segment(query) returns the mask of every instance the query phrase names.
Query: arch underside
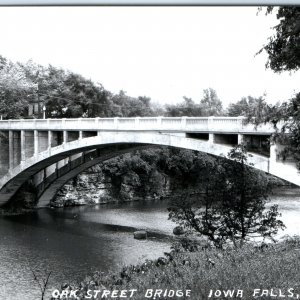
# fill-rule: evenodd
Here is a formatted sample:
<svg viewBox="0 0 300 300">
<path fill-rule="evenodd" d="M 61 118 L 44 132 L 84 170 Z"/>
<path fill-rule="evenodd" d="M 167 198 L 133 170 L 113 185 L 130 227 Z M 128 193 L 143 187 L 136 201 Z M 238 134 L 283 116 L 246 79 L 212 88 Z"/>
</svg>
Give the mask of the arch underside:
<svg viewBox="0 0 300 300">
<path fill-rule="evenodd" d="M 152 146 L 166 146 L 198 151 L 219 156 L 226 156 L 232 147 L 180 136 L 170 134 L 160 133 L 130 132 L 104 132 L 100 135 L 76 140 L 50 149 L 40 153 L 36 156 L 28 159 L 14 169 L 0 180 L 0 205 L 6 204 L 14 195 L 26 181 L 37 173 L 49 166 L 63 159 L 79 153 L 84 153 L 88 152 L 94 155 L 76 167 L 72 168 L 66 173 L 56 178 L 47 187 L 39 197 L 40 201 L 39 206 L 45 206 L 49 200 L 53 198 L 58 190 L 70 179 L 86 169 L 96 164 L 124 153 L 137 149 L 148 148 Z M 254 154 L 249 156 L 248 163 L 253 165 L 254 168 L 266 172 L 270 172 L 269 159 L 266 157 Z"/>
</svg>

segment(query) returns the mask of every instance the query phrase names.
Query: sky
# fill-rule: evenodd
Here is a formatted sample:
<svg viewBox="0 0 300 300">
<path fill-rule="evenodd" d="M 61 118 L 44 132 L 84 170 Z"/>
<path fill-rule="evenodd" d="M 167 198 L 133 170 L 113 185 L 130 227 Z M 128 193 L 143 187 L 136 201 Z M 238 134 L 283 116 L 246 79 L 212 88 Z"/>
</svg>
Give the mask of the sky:
<svg viewBox="0 0 300 300">
<path fill-rule="evenodd" d="M 300 78 L 300 72 L 276 74 L 272 71 L 265 68 L 267 54 L 255 55 L 268 40 L 273 31 L 272 27 L 278 23 L 274 14 L 266 16 L 263 11 L 257 15 L 257 7 L 179 7 L 0 7 L 0 55 L 14 61 L 27 62 L 30 58 L 35 62 L 45 66 L 49 64 L 72 71 L 101 84 L 107 89 L 115 93 L 124 90 L 131 96 L 147 96 L 160 104 L 181 102 L 184 96 L 192 98 L 197 103 L 203 98 L 203 90 L 210 87 L 216 90 L 225 107 L 229 104 L 249 95 L 256 97 L 266 94 L 267 101 L 273 103 L 291 98 L 298 89 Z"/>
</svg>

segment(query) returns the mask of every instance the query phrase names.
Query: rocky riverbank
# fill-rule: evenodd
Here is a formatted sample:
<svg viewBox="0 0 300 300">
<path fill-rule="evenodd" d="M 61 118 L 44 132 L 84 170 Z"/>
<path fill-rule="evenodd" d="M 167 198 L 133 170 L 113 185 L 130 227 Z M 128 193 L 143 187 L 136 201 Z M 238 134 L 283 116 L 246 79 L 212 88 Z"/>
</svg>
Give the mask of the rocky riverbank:
<svg viewBox="0 0 300 300">
<path fill-rule="evenodd" d="M 101 169 L 104 166 L 98 165 L 80 174 L 66 184 L 64 186 L 57 194 L 56 198 L 51 203 L 51 207 L 64 207 L 82 205 L 104 204 L 107 203 L 121 201 L 125 202 L 130 201 L 161 199 L 172 196 L 176 196 L 183 191 L 175 187 L 180 187 L 181 182 L 176 178 L 171 178 L 170 176 L 164 175 L 156 171 L 156 173 L 144 178 L 143 187 L 141 183 L 136 181 L 130 172 L 119 179 L 122 181 L 116 184 L 111 177 L 106 175 Z M 273 176 L 266 175 L 273 186 L 280 187 L 287 185 L 284 181 Z"/>
<path fill-rule="evenodd" d="M 158 177 L 161 184 L 159 189 L 153 183 L 150 178 L 148 179 L 147 190 L 141 193 L 141 189 L 131 177 L 130 174 L 123 177 L 118 190 L 114 185 L 111 178 L 103 173 L 98 166 L 90 169 L 82 173 L 75 178 L 69 181 L 58 193 L 56 197 L 51 203 L 51 207 L 63 207 L 84 205 L 103 204 L 113 202 L 124 201 L 122 202 L 131 201 L 161 199 L 178 194 L 182 191 L 174 188 L 176 185 L 176 179 L 173 179 L 167 176 L 163 176 L 157 172 L 156 176 Z M 268 176 L 269 179 L 275 187 L 281 187 L 286 185 L 285 182 L 272 176 Z"/>
<path fill-rule="evenodd" d="M 122 181 L 119 186 L 118 190 L 113 183 L 113 179 L 100 170 L 100 166 L 95 166 L 77 176 L 66 184 L 64 186 L 57 194 L 56 198 L 50 203 L 54 207 L 63 207 L 80 205 L 99 204 L 120 201 L 132 201 L 157 199 L 161 199 L 170 196 L 170 180 L 167 176 L 163 176 L 157 172 L 158 173 L 154 175 L 159 178 L 160 182 L 163 183 L 158 190 L 157 185 L 153 185 L 153 178 L 148 178 L 149 182 L 146 192 L 145 191 L 141 192 L 140 185 L 132 179 L 131 173 L 122 177 Z"/>
</svg>

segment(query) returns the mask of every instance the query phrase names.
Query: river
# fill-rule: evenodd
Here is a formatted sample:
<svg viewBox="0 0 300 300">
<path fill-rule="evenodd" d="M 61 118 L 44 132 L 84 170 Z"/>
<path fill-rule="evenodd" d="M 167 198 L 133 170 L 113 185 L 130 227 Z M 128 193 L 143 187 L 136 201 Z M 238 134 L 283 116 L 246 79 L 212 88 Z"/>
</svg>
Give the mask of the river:
<svg viewBox="0 0 300 300">
<path fill-rule="evenodd" d="M 82 279 L 85 275 L 97 270 L 105 272 L 117 270 L 127 264 L 135 264 L 148 259 L 153 259 L 163 255 L 163 253 L 169 251 L 172 239 L 172 230 L 175 225 L 168 218 L 168 201 L 151 201 L 76 207 L 60 209 L 41 209 L 25 215 L 4 217 L 0 217 L 0 299 L 29 300 L 40 299 L 38 285 L 34 278 L 32 271 L 41 278 L 51 271 L 49 290 L 59 287 L 63 283 L 68 282 L 75 283 Z M 281 218 L 288 228 L 278 236 L 300 234 L 300 189 L 279 189 L 272 195 L 270 204 L 278 204 L 282 214 Z M 147 240 L 135 240 L 132 233 L 136 229 L 145 229 L 151 233 Z"/>
</svg>

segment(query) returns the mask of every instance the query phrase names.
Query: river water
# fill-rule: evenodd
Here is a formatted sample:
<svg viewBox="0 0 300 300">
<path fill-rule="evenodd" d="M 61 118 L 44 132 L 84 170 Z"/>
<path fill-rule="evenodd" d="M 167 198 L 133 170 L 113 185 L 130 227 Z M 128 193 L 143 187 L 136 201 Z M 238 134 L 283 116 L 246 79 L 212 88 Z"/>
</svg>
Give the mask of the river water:
<svg viewBox="0 0 300 300">
<path fill-rule="evenodd" d="M 167 201 L 149 201 L 91 206 L 87 206 L 59 209 L 42 209 L 32 213 L 20 216 L 0 217 L 0 299 L 29 300 L 40 299 L 38 285 L 34 278 L 32 271 L 41 279 L 50 271 L 49 291 L 66 282 L 76 283 L 86 275 L 96 270 L 105 272 L 117 270 L 126 264 L 135 264 L 148 259 L 153 259 L 163 255 L 163 253 L 169 251 L 172 239 L 172 230 L 175 224 L 168 220 Z M 289 235 L 300 235 L 300 189 L 279 189 L 272 195 L 270 204 L 278 204 L 283 220 L 288 228 L 278 236 Z M 151 233 L 147 240 L 135 240 L 132 233 L 136 229 L 145 229 Z"/>
</svg>

